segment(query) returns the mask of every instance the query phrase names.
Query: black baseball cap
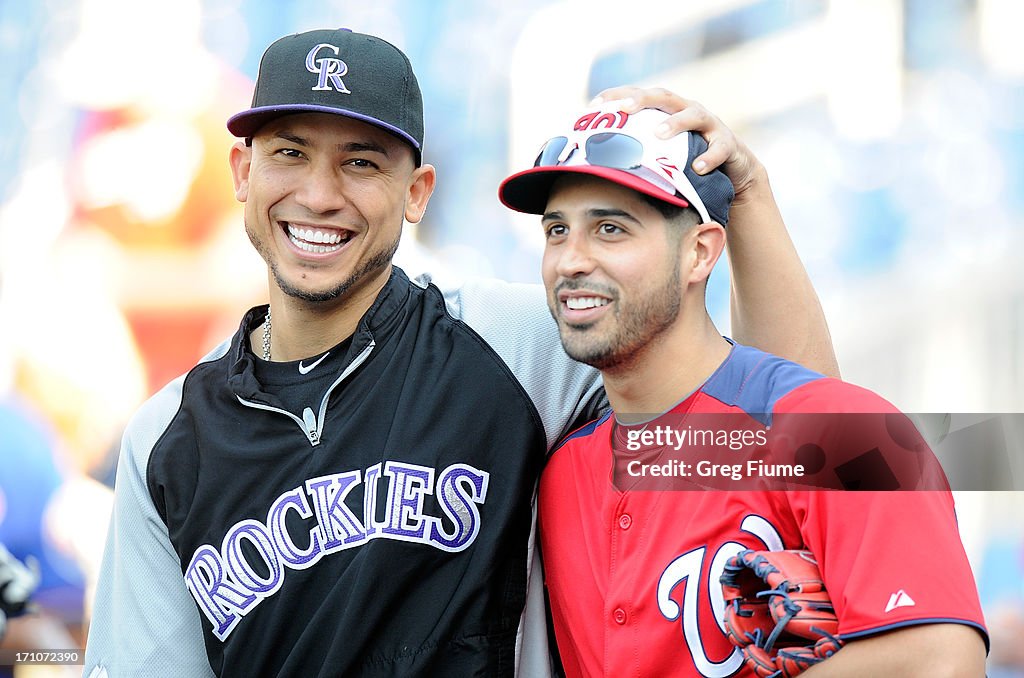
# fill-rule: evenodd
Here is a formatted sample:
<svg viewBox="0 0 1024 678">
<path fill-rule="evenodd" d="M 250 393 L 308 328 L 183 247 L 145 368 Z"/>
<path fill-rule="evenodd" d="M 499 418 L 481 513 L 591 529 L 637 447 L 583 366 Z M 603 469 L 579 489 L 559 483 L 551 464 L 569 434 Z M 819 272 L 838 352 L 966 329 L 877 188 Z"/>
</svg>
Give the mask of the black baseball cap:
<svg viewBox="0 0 1024 678">
<path fill-rule="evenodd" d="M 251 107 L 231 117 L 226 124 L 228 129 L 235 137 L 250 138 L 267 122 L 284 114 L 314 112 L 338 114 L 380 127 L 410 144 L 415 151 L 416 163 L 420 165 L 424 130 L 422 96 L 408 57 L 395 46 L 380 38 L 342 28 L 315 30 L 282 37 L 268 47 L 261 60 Z"/>
</svg>

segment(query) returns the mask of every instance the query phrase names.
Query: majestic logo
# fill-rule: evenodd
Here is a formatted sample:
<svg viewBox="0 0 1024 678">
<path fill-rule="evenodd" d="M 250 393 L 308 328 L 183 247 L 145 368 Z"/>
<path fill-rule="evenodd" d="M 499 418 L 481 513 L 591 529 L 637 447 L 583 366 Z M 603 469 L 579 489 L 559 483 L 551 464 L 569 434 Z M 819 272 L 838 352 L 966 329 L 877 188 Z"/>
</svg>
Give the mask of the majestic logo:
<svg viewBox="0 0 1024 678">
<path fill-rule="evenodd" d="M 916 602 L 902 589 L 890 595 L 891 596 L 885 609 L 886 614 L 899 607 L 915 606 Z"/>
<path fill-rule="evenodd" d="M 337 56 L 340 51 L 338 47 L 325 43 L 321 43 L 312 48 L 306 55 L 305 66 L 309 72 L 318 74 L 317 84 L 310 89 L 314 91 L 322 91 L 334 89 L 338 92 L 347 94 L 351 93 L 340 78 L 348 73 L 348 65 L 340 58 L 324 57 L 317 57 L 321 50 L 327 48 Z"/>
<path fill-rule="evenodd" d="M 299 373 L 303 375 L 307 374 L 317 367 L 322 361 L 328 357 L 329 351 L 311 364 L 306 367 L 301 360 L 299 363 L 298 368 Z"/>
</svg>

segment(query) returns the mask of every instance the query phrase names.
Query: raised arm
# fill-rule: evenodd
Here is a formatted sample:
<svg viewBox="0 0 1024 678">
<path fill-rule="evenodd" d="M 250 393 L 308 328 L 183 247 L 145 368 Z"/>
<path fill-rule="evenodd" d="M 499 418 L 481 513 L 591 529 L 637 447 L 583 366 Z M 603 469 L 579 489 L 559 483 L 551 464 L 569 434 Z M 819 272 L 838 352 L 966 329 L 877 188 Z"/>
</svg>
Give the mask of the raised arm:
<svg viewBox="0 0 1024 678">
<path fill-rule="evenodd" d="M 744 143 L 719 119 L 697 102 L 686 99 L 660 88 L 619 87 L 603 91 L 598 97 L 604 100 L 633 100 L 623 108 L 628 112 L 642 108 L 657 108 L 671 114 L 665 136 L 689 130 L 700 132 L 709 142 L 709 150 L 694 161 L 694 170 L 701 174 L 720 166 L 733 182 L 736 196 L 730 212 L 727 241 L 731 273 L 731 304 L 732 336 L 737 340 L 794 361 L 829 376 L 839 377 L 839 369 L 822 307 L 808 275 L 789 236 L 769 183 L 767 171 Z"/>
</svg>

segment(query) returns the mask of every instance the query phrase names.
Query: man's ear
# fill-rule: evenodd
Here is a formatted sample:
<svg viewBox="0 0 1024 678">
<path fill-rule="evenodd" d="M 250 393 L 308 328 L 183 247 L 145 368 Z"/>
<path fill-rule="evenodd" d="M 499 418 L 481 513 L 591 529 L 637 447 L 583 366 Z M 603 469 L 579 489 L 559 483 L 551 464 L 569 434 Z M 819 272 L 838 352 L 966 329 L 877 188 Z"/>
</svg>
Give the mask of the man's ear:
<svg viewBox="0 0 1024 678">
<path fill-rule="evenodd" d="M 234 144 L 230 150 L 229 157 L 229 161 L 232 173 L 236 199 L 240 202 L 244 203 L 247 199 L 252 150 L 251 146 L 247 146 L 244 142 L 240 141 Z"/>
<path fill-rule="evenodd" d="M 422 218 L 436 183 L 436 171 L 432 165 L 424 164 L 414 170 L 410 179 L 405 208 L 405 219 L 410 223 L 418 223 Z"/>
<path fill-rule="evenodd" d="M 726 241 L 726 235 L 724 227 L 715 222 L 696 224 L 692 227 L 691 240 L 693 250 L 692 267 L 689 273 L 689 282 L 697 283 L 707 280 L 724 249 Z"/>
</svg>

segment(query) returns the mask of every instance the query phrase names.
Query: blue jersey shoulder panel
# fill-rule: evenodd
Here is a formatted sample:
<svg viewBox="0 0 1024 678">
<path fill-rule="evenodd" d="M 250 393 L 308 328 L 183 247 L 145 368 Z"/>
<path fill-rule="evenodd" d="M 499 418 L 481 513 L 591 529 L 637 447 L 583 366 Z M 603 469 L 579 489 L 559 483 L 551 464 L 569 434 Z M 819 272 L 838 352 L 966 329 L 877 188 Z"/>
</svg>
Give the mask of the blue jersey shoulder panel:
<svg viewBox="0 0 1024 678">
<path fill-rule="evenodd" d="M 607 409 L 600 417 L 581 427 L 564 438 L 552 452 L 563 446 L 571 440 L 588 436 L 592 434 L 606 421 L 612 416 L 612 410 Z"/>
<path fill-rule="evenodd" d="M 824 376 L 800 365 L 754 348 L 730 342 L 734 345 L 728 357 L 702 388 L 703 392 L 727 405 L 737 407 L 766 426 L 771 426 L 772 413 L 778 400 L 797 388 L 813 381 L 824 378 Z"/>
</svg>

